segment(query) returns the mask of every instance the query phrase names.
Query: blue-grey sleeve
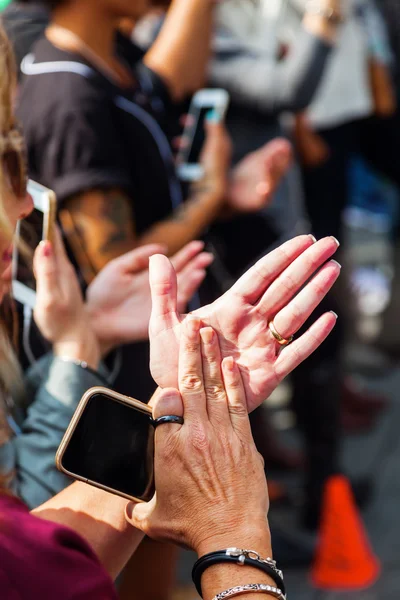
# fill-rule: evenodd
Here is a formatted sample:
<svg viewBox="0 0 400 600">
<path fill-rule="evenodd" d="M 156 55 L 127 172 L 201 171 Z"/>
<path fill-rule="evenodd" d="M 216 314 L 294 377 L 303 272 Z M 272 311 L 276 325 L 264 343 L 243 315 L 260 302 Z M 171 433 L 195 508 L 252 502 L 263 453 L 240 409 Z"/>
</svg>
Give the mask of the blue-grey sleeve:
<svg viewBox="0 0 400 600">
<path fill-rule="evenodd" d="M 42 383 L 37 387 L 38 369 L 29 375 L 27 385 L 31 384 L 31 390 L 35 390 L 33 400 L 29 407 L 19 435 L 14 440 L 16 455 L 17 493 L 31 509 L 41 504 L 56 494 L 69 484 L 70 480 L 55 468 L 55 454 L 77 406 L 82 396 L 90 387 L 104 385 L 104 378 L 99 374 L 83 369 L 75 364 L 53 357 L 50 361 L 39 363 Z"/>
<path fill-rule="evenodd" d="M 229 91 L 235 103 L 247 105 L 263 112 L 274 113 L 286 110 L 295 112 L 305 109 L 310 103 L 322 77 L 332 46 L 301 27 L 294 43 L 285 59 L 278 61 L 271 55 L 248 48 L 241 42 L 233 38 L 229 39 L 225 36 L 221 44 L 216 43 L 214 56 L 211 62 L 209 75 L 212 85 L 224 88 Z"/>
<path fill-rule="evenodd" d="M 393 58 L 390 46 L 389 37 L 387 29 L 382 15 L 373 0 L 364 0 L 361 14 L 363 18 L 368 41 L 368 45 L 371 56 L 377 61 L 387 65 L 391 65 Z"/>
</svg>

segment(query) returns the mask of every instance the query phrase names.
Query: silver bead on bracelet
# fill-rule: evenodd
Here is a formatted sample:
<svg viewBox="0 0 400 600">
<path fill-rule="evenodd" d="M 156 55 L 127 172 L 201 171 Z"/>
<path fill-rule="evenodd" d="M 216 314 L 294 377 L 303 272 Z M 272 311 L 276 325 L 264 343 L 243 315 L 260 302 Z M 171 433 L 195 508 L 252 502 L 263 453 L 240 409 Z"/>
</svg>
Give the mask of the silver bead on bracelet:
<svg viewBox="0 0 400 600">
<path fill-rule="evenodd" d="M 283 578 L 283 572 L 277 568 L 276 561 L 269 557 L 263 559 L 257 551 L 246 549 L 241 549 L 233 547 L 226 549 L 226 554 L 230 556 L 237 557 L 239 562 L 244 562 L 244 558 L 248 558 L 255 561 L 269 565 L 282 580 Z"/>
<path fill-rule="evenodd" d="M 258 592 L 268 594 L 274 597 L 278 600 L 286 600 L 286 597 L 280 589 L 276 587 L 265 584 L 245 584 L 247 585 L 236 586 L 228 589 L 216 595 L 212 600 L 224 600 L 228 598 L 232 598 L 250 592 Z"/>
</svg>

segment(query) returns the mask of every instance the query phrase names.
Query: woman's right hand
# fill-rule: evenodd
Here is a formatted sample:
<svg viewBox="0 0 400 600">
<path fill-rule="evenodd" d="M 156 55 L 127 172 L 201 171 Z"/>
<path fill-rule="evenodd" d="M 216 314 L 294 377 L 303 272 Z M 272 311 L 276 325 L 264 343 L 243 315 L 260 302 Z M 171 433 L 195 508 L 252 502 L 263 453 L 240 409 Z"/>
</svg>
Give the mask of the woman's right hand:
<svg viewBox="0 0 400 600">
<path fill-rule="evenodd" d="M 219 549 L 235 546 L 254 548 L 265 555 L 271 556 L 270 540 L 267 516 L 269 506 L 268 493 L 262 458 L 258 453 L 253 440 L 247 413 L 246 399 L 240 373 L 235 361 L 229 356 L 222 361 L 217 336 L 210 327 L 200 330 L 200 320 L 194 317 L 188 319 L 182 328 L 179 357 L 179 393 L 172 389 L 161 391 L 155 402 L 153 413 L 155 418 L 169 414 L 184 415 L 184 425 L 164 424 L 156 429 L 155 470 L 156 496 L 147 504 L 127 505 L 127 518 L 134 525 L 156 540 L 167 540 L 194 549 L 199 555 Z"/>
</svg>

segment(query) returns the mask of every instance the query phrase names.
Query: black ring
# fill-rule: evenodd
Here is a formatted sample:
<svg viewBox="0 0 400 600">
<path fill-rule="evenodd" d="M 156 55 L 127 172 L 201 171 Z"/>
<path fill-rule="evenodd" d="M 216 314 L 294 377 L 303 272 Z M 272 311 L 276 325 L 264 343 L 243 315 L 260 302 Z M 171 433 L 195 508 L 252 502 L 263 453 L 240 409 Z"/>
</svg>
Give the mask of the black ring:
<svg viewBox="0 0 400 600">
<path fill-rule="evenodd" d="M 183 417 L 172 415 L 165 415 L 167 416 L 163 416 L 156 419 L 151 419 L 152 423 L 155 428 L 162 424 L 170 423 L 174 423 L 182 425 L 184 421 Z"/>
</svg>

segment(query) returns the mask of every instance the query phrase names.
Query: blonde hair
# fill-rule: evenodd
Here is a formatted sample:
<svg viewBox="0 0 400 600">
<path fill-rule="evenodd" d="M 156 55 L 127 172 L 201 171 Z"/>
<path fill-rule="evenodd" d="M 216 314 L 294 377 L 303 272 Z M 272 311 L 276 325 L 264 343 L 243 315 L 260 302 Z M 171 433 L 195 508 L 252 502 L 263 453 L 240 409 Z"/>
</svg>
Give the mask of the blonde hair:
<svg viewBox="0 0 400 600">
<path fill-rule="evenodd" d="M 16 328 L 15 309 L 11 298 L 5 298 L 0 307 L 0 446 L 10 438 L 10 431 L 7 419 L 7 398 L 15 388 L 20 387 L 22 380 L 21 372 L 14 348 L 15 346 Z M 11 130 L 15 123 L 15 118 L 13 112 L 13 100 L 16 87 L 16 72 L 14 59 L 10 44 L 0 21 L 0 136 Z M 2 148 L 0 144 L 0 236 L 12 238 L 13 232 L 4 209 L 3 199 L 4 179 L 1 157 Z M 0 487 L 2 482 L 0 473 Z"/>
</svg>

